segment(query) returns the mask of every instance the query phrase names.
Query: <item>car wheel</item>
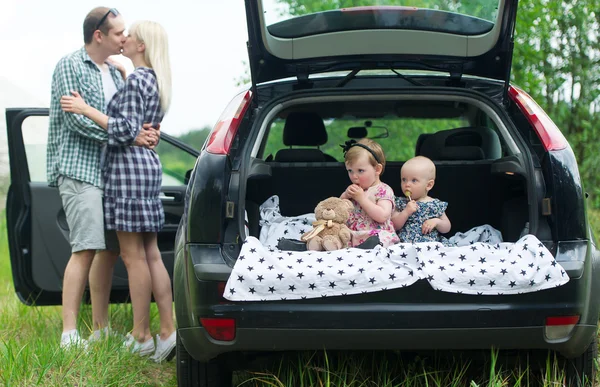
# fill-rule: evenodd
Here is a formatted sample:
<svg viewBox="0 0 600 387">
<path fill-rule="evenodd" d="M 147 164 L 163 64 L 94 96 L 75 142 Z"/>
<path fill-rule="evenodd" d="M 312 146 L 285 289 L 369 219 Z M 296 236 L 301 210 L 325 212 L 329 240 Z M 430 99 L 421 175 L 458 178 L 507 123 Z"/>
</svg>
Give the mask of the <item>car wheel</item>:
<svg viewBox="0 0 600 387">
<path fill-rule="evenodd" d="M 231 387 L 232 383 L 232 371 L 227 369 L 221 361 L 215 360 L 207 362 L 200 362 L 192 358 L 183 345 L 179 335 L 177 335 L 176 355 L 177 365 L 177 381 L 179 387 L 197 386 L 200 387 Z"/>
<path fill-rule="evenodd" d="M 585 387 L 594 385 L 596 374 L 596 369 L 595 360 L 598 354 L 598 339 L 595 335 L 594 338 L 584 353 L 579 357 L 571 359 L 567 359 L 566 370 L 567 385 L 575 387 Z"/>
</svg>

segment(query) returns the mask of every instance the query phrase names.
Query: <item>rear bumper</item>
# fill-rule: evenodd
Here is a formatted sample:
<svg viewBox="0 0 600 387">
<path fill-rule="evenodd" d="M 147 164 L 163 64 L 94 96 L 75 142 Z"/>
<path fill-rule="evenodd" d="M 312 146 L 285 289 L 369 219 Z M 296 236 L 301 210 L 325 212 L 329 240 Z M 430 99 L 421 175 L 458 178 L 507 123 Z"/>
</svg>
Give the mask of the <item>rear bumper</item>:
<svg viewBox="0 0 600 387">
<path fill-rule="evenodd" d="M 186 349 L 198 361 L 208 361 L 220 355 L 237 352 L 262 352 L 308 350 L 459 350 L 492 349 L 554 350 L 569 358 L 577 357 L 584 352 L 597 332 L 599 303 L 594 295 L 600 293 L 600 261 L 597 250 L 570 248 L 568 256 L 582 259 L 572 259 L 565 269 L 570 271 L 571 281 L 563 286 L 542 291 L 509 296 L 473 296 L 434 291 L 426 281 L 418 281 L 410 287 L 350 296 L 280 302 L 251 302 L 231 303 L 220 298 L 217 283 L 228 279 L 231 270 L 223 262 L 223 256 L 219 246 L 199 246 L 185 258 L 176 261 L 175 300 L 179 334 Z M 567 338 L 552 341 L 545 338 L 543 325 L 547 316 L 581 316 L 579 323 Z M 237 326 L 235 340 L 228 342 L 213 340 L 200 324 L 199 318 L 230 318 L 236 321 Z"/>
<path fill-rule="evenodd" d="M 178 333 L 186 349 L 195 360 L 204 362 L 226 353 L 247 351 L 258 352 L 308 350 L 430 350 L 434 349 L 445 350 L 455 349 L 459 350 L 496 348 L 501 349 L 549 349 L 557 351 L 567 357 L 575 357 L 581 355 L 588 346 L 597 329 L 596 325 L 577 325 L 569 338 L 558 341 L 550 342 L 544 337 L 544 327 L 538 327 L 431 329 L 279 329 L 241 328 L 237 329 L 235 339 L 230 342 L 217 341 L 211 338 L 203 327 L 185 328 L 179 329 Z"/>
</svg>

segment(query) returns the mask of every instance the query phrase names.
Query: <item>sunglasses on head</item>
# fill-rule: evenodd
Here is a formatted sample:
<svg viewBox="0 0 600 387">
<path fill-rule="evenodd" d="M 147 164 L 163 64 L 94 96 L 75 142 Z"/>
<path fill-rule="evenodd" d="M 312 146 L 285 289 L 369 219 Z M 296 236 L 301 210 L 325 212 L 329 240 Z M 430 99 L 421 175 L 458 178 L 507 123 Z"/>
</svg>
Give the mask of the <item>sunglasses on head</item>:
<svg viewBox="0 0 600 387">
<path fill-rule="evenodd" d="M 108 15 L 112 13 L 115 17 L 119 15 L 119 13 L 116 8 L 110 8 L 99 21 L 96 25 L 95 30 L 98 30 L 105 21 L 107 19 Z"/>
</svg>

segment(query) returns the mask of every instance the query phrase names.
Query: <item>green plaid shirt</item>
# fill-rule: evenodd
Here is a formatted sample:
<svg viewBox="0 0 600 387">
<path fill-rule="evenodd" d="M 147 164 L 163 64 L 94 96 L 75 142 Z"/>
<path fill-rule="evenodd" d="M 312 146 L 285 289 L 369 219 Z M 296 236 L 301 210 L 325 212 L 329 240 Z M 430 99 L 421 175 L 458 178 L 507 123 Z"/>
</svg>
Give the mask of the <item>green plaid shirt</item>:
<svg viewBox="0 0 600 387">
<path fill-rule="evenodd" d="M 63 175 L 102 188 L 103 184 L 100 165 L 101 149 L 108 139 L 107 132 L 85 116 L 77 114 L 63 112 L 60 103 L 61 95 L 71 95 L 72 90 L 79 92 L 87 104 L 103 112 L 106 108 L 101 72 L 91 59 L 84 47 L 79 50 L 62 58 L 57 64 L 52 79 L 47 150 L 47 179 L 50 186 L 57 186 L 58 175 Z M 121 75 L 115 67 L 109 64 L 112 77 L 118 90 L 123 86 L 124 82 Z"/>
</svg>

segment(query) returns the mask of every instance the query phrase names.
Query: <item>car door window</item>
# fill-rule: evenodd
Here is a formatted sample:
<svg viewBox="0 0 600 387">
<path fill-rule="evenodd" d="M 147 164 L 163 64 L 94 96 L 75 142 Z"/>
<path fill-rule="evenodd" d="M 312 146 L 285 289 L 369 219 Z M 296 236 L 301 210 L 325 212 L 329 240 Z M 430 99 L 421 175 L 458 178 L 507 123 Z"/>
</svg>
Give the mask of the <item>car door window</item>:
<svg viewBox="0 0 600 387">
<path fill-rule="evenodd" d="M 30 116 L 23 121 L 22 128 L 22 133 L 30 176 L 31 182 L 46 182 L 46 153 L 48 132 L 49 120 L 48 116 Z"/>
<path fill-rule="evenodd" d="M 186 185 L 186 181 L 185 177 L 187 172 L 193 168 L 196 160 L 196 157 L 175 146 L 167 141 L 161 140 L 155 150 L 159 156 L 162 165 L 163 173 L 162 186 L 173 186 Z"/>
</svg>

